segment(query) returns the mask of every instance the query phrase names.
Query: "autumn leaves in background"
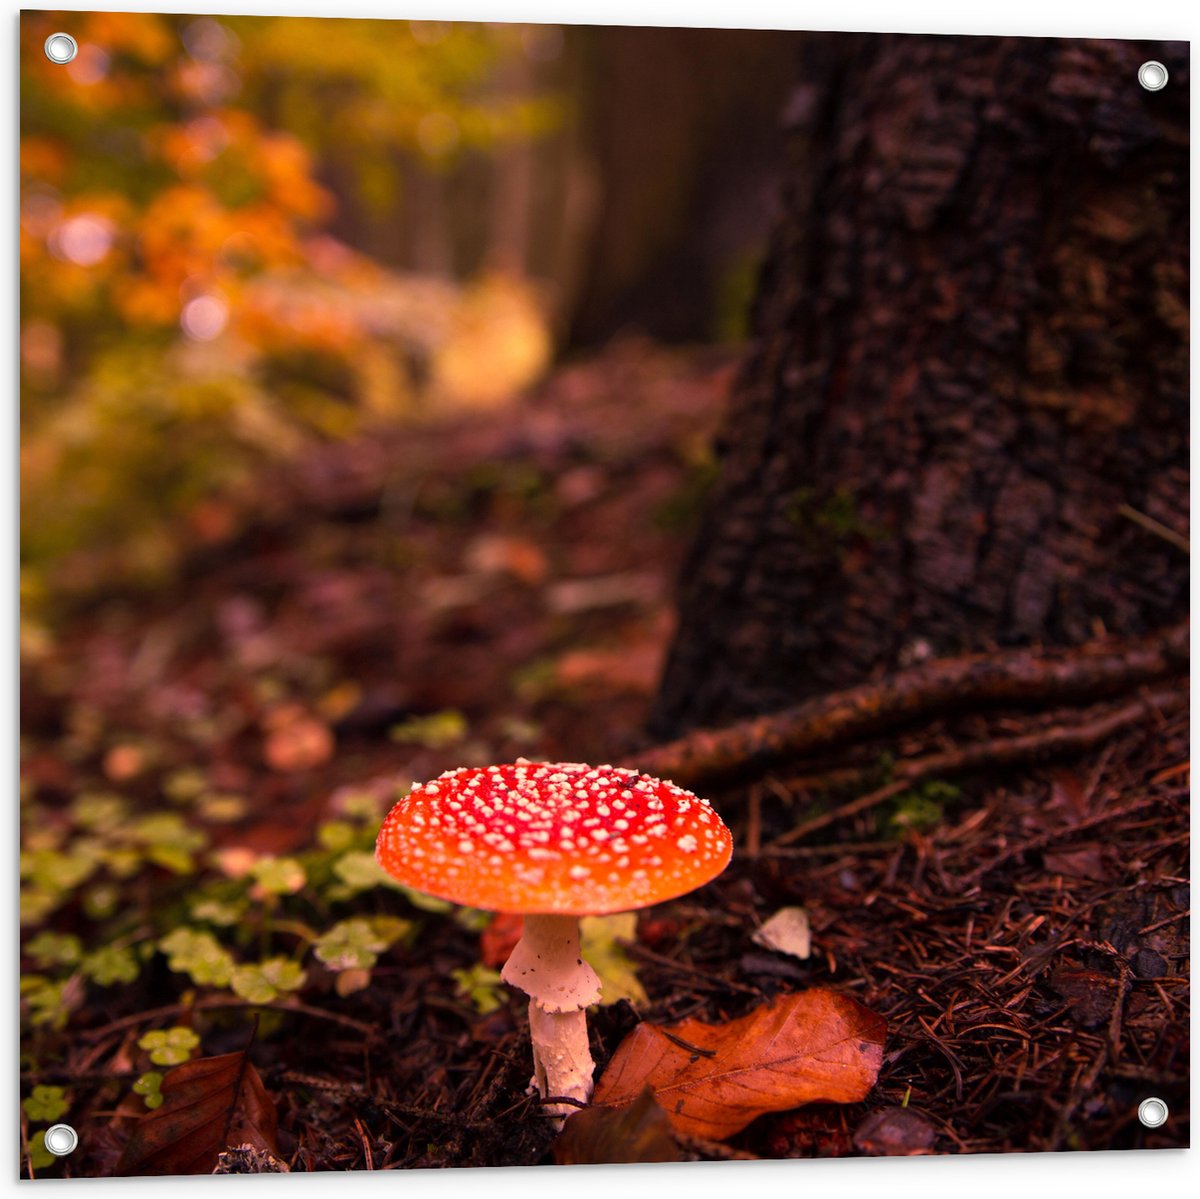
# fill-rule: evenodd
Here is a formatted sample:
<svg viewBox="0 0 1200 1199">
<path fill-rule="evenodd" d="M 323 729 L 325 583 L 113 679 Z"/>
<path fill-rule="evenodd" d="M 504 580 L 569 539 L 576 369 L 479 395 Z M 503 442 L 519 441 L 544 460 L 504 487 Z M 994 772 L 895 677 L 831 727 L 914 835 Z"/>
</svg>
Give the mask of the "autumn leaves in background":
<svg viewBox="0 0 1200 1199">
<path fill-rule="evenodd" d="M 21 21 L 21 304 L 23 621 L 25 651 L 36 652 L 58 593 L 168 574 L 187 536 L 218 541 L 226 531 L 221 498 L 251 481 L 255 469 L 321 442 L 434 411 L 499 403 L 540 375 L 552 348 L 544 305 L 520 265 L 502 269 L 478 250 L 457 267 L 453 230 L 443 270 L 395 240 L 438 206 L 421 188 L 470 160 L 486 174 L 505 153 L 551 134 L 562 124 L 559 100 L 533 80 L 523 90 L 499 82 L 510 60 L 539 62 L 561 49 L 561 33 L 518 26 L 112 13 L 28 13 Z M 44 38 L 60 26 L 77 38 L 80 54 L 64 67 L 42 54 Z"/>
</svg>

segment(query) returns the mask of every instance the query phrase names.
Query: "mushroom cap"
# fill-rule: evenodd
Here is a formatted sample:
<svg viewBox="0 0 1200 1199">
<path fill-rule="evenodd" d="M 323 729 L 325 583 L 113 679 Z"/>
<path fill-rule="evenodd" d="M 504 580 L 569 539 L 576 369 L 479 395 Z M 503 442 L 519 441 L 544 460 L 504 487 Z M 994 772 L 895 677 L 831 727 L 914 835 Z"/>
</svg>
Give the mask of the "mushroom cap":
<svg viewBox="0 0 1200 1199">
<path fill-rule="evenodd" d="M 675 785 L 628 769 L 572 763 L 533 763 L 520 760 L 512 764 L 453 770 L 414 788 L 386 816 L 376 842 L 376 858 L 391 875 L 409 887 L 459 904 L 497 911 L 572 915 L 607 914 L 651 905 L 689 892 L 719 874 L 731 860 L 732 835 L 708 802 Z"/>
</svg>

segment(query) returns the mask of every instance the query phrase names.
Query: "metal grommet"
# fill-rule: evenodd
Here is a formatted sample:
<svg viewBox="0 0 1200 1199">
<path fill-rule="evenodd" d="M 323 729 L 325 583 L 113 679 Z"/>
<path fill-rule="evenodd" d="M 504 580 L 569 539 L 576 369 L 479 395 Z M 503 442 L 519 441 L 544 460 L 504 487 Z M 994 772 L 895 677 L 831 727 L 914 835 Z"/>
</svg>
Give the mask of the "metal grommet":
<svg viewBox="0 0 1200 1199">
<path fill-rule="evenodd" d="M 73 1127 L 63 1122 L 52 1126 L 46 1130 L 44 1137 L 44 1143 L 47 1150 L 55 1156 L 60 1157 L 68 1155 L 74 1151 L 78 1144 L 78 1135 Z"/>
<path fill-rule="evenodd" d="M 1157 1128 L 1166 1122 L 1169 1112 L 1165 1101 L 1157 1097 L 1150 1097 L 1143 1100 L 1138 1106 L 1138 1119 L 1146 1128 Z"/>
<path fill-rule="evenodd" d="M 1166 86 L 1169 77 L 1167 69 L 1161 62 L 1151 60 L 1142 64 L 1138 71 L 1138 81 L 1144 89 L 1152 92 L 1161 90 Z"/>
<path fill-rule="evenodd" d="M 72 61 L 78 53 L 78 45 L 76 41 L 71 35 L 64 32 L 55 32 L 47 37 L 44 44 L 44 51 L 48 59 L 58 65 L 64 65 Z"/>
</svg>

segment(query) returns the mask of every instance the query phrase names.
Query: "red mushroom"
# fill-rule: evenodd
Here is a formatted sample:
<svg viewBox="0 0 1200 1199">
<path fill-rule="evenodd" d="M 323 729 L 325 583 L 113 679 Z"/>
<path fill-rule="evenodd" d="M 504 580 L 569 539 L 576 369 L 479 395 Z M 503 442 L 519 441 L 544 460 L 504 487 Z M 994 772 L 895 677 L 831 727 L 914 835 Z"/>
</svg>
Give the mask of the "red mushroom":
<svg viewBox="0 0 1200 1199">
<path fill-rule="evenodd" d="M 531 995 L 529 1013 L 534 1062 L 532 1084 L 542 1097 L 569 1098 L 586 1103 L 592 1092 L 593 1063 L 588 1046 L 585 1009 L 600 997 L 600 980 L 580 956 L 578 919 L 648 906 L 689 892 L 719 874 L 730 861 L 733 839 L 709 803 L 669 782 L 617 767 L 519 761 L 513 764 L 454 770 L 415 788 L 384 818 L 375 853 L 383 867 L 406 886 L 467 906 L 526 914 L 523 934 L 501 972 L 505 981 Z M 571 1113 L 572 1105 L 549 1105 L 545 1111 L 556 1118 Z"/>
</svg>

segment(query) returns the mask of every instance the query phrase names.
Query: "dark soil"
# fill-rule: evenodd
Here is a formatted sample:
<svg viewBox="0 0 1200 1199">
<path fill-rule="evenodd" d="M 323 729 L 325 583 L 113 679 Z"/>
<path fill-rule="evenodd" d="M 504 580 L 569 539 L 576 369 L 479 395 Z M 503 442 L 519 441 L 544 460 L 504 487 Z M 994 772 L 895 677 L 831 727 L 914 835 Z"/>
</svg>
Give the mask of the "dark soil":
<svg viewBox="0 0 1200 1199">
<path fill-rule="evenodd" d="M 706 451 L 730 378 L 729 362 L 626 345 L 558 374 L 519 409 L 422 427 L 320 452 L 188 531 L 188 570 L 170 591 L 125 591 L 89 566 L 52 649 L 22 672 L 26 785 L 47 805 L 114 781 L 152 807 L 165 772 L 192 765 L 220 788 L 253 797 L 253 811 L 221 832 L 222 842 L 280 854 L 308 844 L 335 788 L 393 774 L 418 780 L 465 761 L 624 759 L 639 745 L 672 625 L 672 586 L 713 470 Z M 864 1152 L 986 1152 L 1188 1145 L 1188 725 L 1186 712 L 1137 727 L 1081 758 L 961 778 L 924 797 L 916 819 L 911 795 L 829 827 L 801 845 L 771 844 L 828 800 L 780 775 L 709 794 L 735 834 L 735 861 L 712 886 L 641 915 L 633 955 L 651 1004 L 636 1014 L 626 1002 L 599 1010 L 589 1024 L 600 1069 L 638 1020 L 728 1019 L 775 995 L 819 984 L 848 992 L 889 1022 L 882 1074 L 868 1100 L 855 1106 L 818 1105 L 757 1120 L 727 1146 L 687 1146 L 688 1156 L 832 1156 Z M 341 999 L 323 974 L 301 996 L 307 1011 L 266 1016 L 251 1054 L 279 1111 L 280 1156 L 294 1170 L 507 1165 L 552 1161 L 552 1136 L 526 1092 L 531 1060 L 523 1006 L 517 996 L 486 1017 L 458 995 L 449 972 L 480 961 L 479 937 L 446 918 L 430 918 L 411 947 L 385 954 L 366 989 Z M 75 1176 L 111 1172 L 126 1134 L 135 1039 L 181 1000 L 177 976 L 149 970 L 138 990 L 76 1011 L 56 1069 L 26 1079 L 70 1084 L 84 1144 L 65 1167 Z M 858 763 L 945 747 L 982 731 L 961 720 L 923 722 L 844 757 Z M 333 732 L 337 751 L 312 767 L 291 768 L 272 719 L 287 704 Z M 809 911 L 815 952 L 806 962 L 758 948 L 750 934 L 779 907 L 800 904 Z M 442 750 L 392 741 L 388 731 L 405 719 L 449 708 L 465 715 L 469 740 Z M 250 1028 L 246 1009 L 194 1012 L 206 1055 L 240 1049 Z M 1171 1119 L 1155 1132 L 1138 1124 L 1137 1103 L 1151 1093 L 1168 1101 Z M 1029 714 L 993 712 L 986 728 L 1018 733 L 1037 724 Z M 401 897 L 386 895 L 375 908 L 413 916 Z M 127 778 L 116 747 L 133 747 L 136 768 Z"/>
</svg>

